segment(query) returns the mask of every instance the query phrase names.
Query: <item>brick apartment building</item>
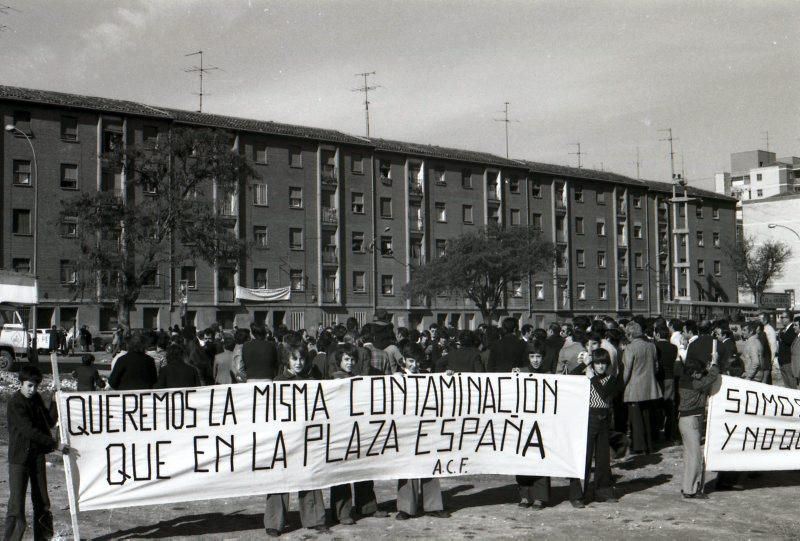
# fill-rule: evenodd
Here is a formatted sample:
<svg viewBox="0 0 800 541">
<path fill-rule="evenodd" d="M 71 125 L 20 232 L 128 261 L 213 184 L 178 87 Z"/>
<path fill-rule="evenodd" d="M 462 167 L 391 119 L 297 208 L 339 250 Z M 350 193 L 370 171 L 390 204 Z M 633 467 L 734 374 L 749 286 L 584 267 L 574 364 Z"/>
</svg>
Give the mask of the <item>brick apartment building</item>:
<svg viewBox="0 0 800 541">
<path fill-rule="evenodd" d="M 112 300 L 94 296 L 76 297 L 70 288 L 76 255 L 73 224 L 59 220 L 60 201 L 83 190 L 120 190 L 123 178 L 105 170 L 100 156 L 110 144 L 142 144 L 177 126 L 211 127 L 228 131 L 235 137 L 235 148 L 252 162 L 259 178 L 243 180 L 234 195 L 215 194 L 218 211 L 229 216 L 237 234 L 254 245 L 249 257 L 238 269 L 199 265 L 160 269 L 157 279 L 145 288 L 130 321 L 133 327 L 163 327 L 181 321 L 177 285 L 182 280 L 189 284 L 188 319 L 201 328 L 216 320 L 227 327 L 255 320 L 307 329 L 353 316 L 364 323 L 378 307 L 393 313 L 397 325 L 413 326 L 447 322 L 473 329 L 482 319 L 470 301 L 454 298 L 406 299 L 402 292 L 413 266 L 445 251 L 447 239 L 492 221 L 511 226 L 529 224 L 541 229 L 564 253 L 564 263 L 551 274 L 523 277 L 509 289 L 505 312 L 536 325 L 581 314 L 695 314 L 729 309 L 737 302 L 736 279 L 723 254 L 723 247 L 735 238 L 735 198 L 690 188 L 685 199 L 681 188 L 672 204 L 672 184 L 636 180 L 618 174 L 503 158 L 486 153 L 354 136 L 335 131 L 154 107 L 133 102 L 0 86 L 0 117 L 28 135 L 37 155 L 34 161 L 27 139 L 14 130 L 4 132 L 0 142 L 3 221 L 0 230 L 0 267 L 38 274 L 38 325 L 84 323 L 97 332 L 109 331 L 117 322 Z M 256 289 L 290 287 L 289 301 L 261 302 L 238 300 L 235 286 Z M 33 253 L 33 228 L 38 228 L 38 249 Z M 38 224 L 34 220 L 34 198 L 38 192 Z"/>
</svg>

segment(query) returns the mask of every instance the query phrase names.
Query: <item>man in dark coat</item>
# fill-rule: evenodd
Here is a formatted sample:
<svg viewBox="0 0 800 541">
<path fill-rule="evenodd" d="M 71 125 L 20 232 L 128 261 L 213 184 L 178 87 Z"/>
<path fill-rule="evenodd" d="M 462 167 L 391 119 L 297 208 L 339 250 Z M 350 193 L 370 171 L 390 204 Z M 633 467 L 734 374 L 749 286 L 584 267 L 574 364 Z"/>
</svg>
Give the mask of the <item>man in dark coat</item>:
<svg viewBox="0 0 800 541">
<path fill-rule="evenodd" d="M 544 344 L 544 358 L 542 368 L 544 372 L 554 373 L 556 369 L 559 355 L 566 339 L 562 336 L 562 331 L 561 326 L 556 323 L 551 323 L 547 330 L 547 337 Z"/>
<path fill-rule="evenodd" d="M 478 342 L 474 332 L 466 329 L 459 331 L 457 343 L 457 348 L 452 348 L 447 355 L 440 357 L 439 361 L 436 365 L 436 372 L 445 372 L 449 370 L 455 372 L 483 372 L 483 365 L 481 360 L 480 353 L 476 346 Z"/>
<path fill-rule="evenodd" d="M 778 347 L 777 358 L 784 385 L 789 388 L 798 389 L 798 380 L 792 372 L 791 365 L 791 347 L 797 335 L 792 324 L 793 314 L 788 311 L 784 311 L 780 316 L 780 321 L 783 326 L 777 334 Z"/>
<path fill-rule="evenodd" d="M 383 309 L 378 309 L 375 313 L 373 320 L 371 324 L 375 347 L 379 349 L 384 349 L 391 344 L 396 343 L 396 338 L 392 321 L 392 317 L 390 313 Z"/>
<path fill-rule="evenodd" d="M 145 353 L 144 337 L 140 334 L 135 332 L 128 340 L 128 351 L 117 360 L 109 378 L 109 385 L 116 390 L 130 390 L 151 389 L 157 380 L 157 372 L 154 359 Z"/>
<path fill-rule="evenodd" d="M 526 346 L 524 341 L 517 337 L 516 332 L 518 328 L 518 322 L 516 318 L 508 317 L 502 323 L 503 337 L 491 346 L 487 367 L 487 372 L 509 372 L 514 368 L 521 368 L 527 366 Z"/>
<path fill-rule="evenodd" d="M 280 372 L 280 363 L 276 346 L 274 342 L 266 340 L 267 333 L 264 325 L 256 325 L 251 329 L 254 339 L 243 344 L 241 356 L 241 365 L 238 370 L 240 381 L 261 381 L 274 379 Z"/>
</svg>

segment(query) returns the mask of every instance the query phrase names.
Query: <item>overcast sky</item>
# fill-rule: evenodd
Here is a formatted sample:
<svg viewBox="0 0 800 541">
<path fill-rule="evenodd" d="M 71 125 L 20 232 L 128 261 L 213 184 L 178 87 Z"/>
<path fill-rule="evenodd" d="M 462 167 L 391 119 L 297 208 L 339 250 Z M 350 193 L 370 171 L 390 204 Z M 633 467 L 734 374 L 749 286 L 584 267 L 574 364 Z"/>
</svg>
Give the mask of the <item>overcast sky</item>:
<svg viewBox="0 0 800 541">
<path fill-rule="evenodd" d="M 583 165 L 636 176 L 636 150 L 640 149 L 642 178 L 669 180 L 668 147 L 659 129 L 671 127 L 676 138 L 676 169 L 684 158 L 687 178 L 698 187 L 708 187 L 715 171 L 728 170 L 730 152 L 766 147 L 764 132 L 769 131 L 770 148 L 780 156 L 800 154 L 800 4 L 795 0 L 686 1 L 448 1 L 223 1 L 0 0 L 16 9 L 0 15 L 0 84 L 135 100 L 154 105 L 197 109 L 197 77 L 182 71 L 197 61 L 184 54 L 203 49 L 206 64 L 224 69 L 207 74 L 204 111 L 329 128 L 364 135 L 363 95 L 350 90 L 359 85 L 358 72 L 377 71 L 372 82 L 382 87 L 370 94 L 373 136 L 505 153 L 502 117 L 503 102 L 510 101 L 510 147 L 512 157 L 576 166 L 575 142 L 581 143 Z"/>
</svg>

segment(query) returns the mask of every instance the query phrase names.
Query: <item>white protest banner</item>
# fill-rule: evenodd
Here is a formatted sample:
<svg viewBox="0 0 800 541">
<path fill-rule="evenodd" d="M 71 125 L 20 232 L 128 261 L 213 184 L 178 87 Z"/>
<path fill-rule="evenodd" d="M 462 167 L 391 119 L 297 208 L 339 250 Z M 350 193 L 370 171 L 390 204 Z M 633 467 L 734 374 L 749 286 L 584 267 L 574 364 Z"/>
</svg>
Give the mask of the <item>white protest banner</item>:
<svg viewBox="0 0 800 541">
<path fill-rule="evenodd" d="M 722 375 L 720 388 L 710 397 L 709 404 L 706 439 L 704 451 L 707 471 L 744 471 L 795 470 L 800 469 L 800 391 Z"/>
<path fill-rule="evenodd" d="M 587 377 L 524 374 L 438 374 L 361 377 L 328 381 L 281 381 L 180 389 L 62 394 L 60 411 L 70 437 L 77 478 L 78 509 L 87 510 L 316 489 L 354 481 L 436 477 L 466 474 L 513 474 L 583 478 L 587 432 L 589 384 Z"/>
</svg>

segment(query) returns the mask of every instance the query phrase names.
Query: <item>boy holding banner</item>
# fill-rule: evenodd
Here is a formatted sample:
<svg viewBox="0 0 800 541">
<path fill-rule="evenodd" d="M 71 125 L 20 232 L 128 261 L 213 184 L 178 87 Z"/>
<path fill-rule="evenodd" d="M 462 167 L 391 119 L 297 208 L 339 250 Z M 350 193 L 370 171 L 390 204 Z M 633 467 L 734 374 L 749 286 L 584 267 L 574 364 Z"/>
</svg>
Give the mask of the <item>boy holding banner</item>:
<svg viewBox="0 0 800 541">
<path fill-rule="evenodd" d="M 436 477 L 427 479 L 402 479 L 398 481 L 396 520 L 405 520 L 417 514 L 420 509 L 420 502 L 426 514 L 439 518 L 449 518 L 450 514 L 444 509 L 440 483 Z M 425 359 L 425 351 L 417 344 L 407 344 L 403 349 L 402 372 L 409 374 L 420 374 L 420 367 Z M 419 501 L 421 492 L 422 502 Z"/>
<path fill-rule="evenodd" d="M 302 526 L 324 534 L 329 532 L 325 522 L 326 514 L 322 491 L 317 489 L 309 491 L 298 491 L 299 509 Z M 307 360 L 308 353 L 305 344 L 301 343 L 293 345 L 285 350 L 288 357 L 287 368 L 275 378 L 275 381 L 286 381 L 319 380 L 321 376 L 315 366 Z M 285 528 L 289 505 L 289 493 L 267 494 L 266 499 L 266 506 L 264 516 L 264 523 L 267 536 L 278 537 Z"/>
</svg>

